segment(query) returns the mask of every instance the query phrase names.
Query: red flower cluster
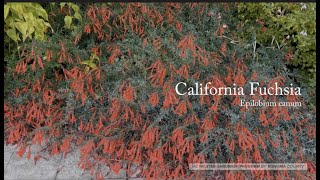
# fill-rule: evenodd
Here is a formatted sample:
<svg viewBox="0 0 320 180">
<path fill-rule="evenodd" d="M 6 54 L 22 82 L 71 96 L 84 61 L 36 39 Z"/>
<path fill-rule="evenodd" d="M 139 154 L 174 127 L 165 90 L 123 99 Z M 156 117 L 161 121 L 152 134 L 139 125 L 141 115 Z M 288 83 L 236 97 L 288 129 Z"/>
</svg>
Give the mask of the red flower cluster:
<svg viewBox="0 0 320 180">
<path fill-rule="evenodd" d="M 18 155 L 23 156 L 28 147 L 33 144 L 41 145 L 46 144 L 52 156 L 62 153 L 66 156 L 73 145 L 80 147 L 81 158 L 79 166 L 96 174 L 97 179 L 103 179 L 104 174 L 99 167 L 108 165 L 116 174 L 123 168 L 131 175 L 140 170 L 140 176 L 150 179 L 181 179 L 194 178 L 201 179 L 214 176 L 211 172 L 189 170 L 188 163 L 243 163 L 278 162 L 290 151 L 292 162 L 310 162 L 308 172 L 269 171 L 231 171 L 215 172 L 227 179 L 245 179 L 249 176 L 253 179 L 282 179 L 286 177 L 311 178 L 315 175 L 315 163 L 303 153 L 302 137 L 314 140 L 316 131 L 313 122 L 303 111 L 304 107 L 294 110 L 284 107 L 274 107 L 248 108 L 240 106 L 240 99 L 262 99 L 272 101 L 281 101 L 277 97 L 271 96 L 202 96 L 196 97 L 178 96 L 174 89 L 175 84 L 183 79 L 190 83 L 197 81 L 211 82 L 218 87 L 224 87 L 234 83 L 244 87 L 248 81 L 258 81 L 270 87 L 275 81 L 282 85 L 286 80 L 282 74 L 275 72 L 271 75 L 251 66 L 248 52 L 240 52 L 242 47 L 233 47 L 222 35 L 228 31 L 217 23 L 214 30 L 207 27 L 214 41 L 214 45 L 203 42 L 210 37 L 201 37 L 201 32 L 191 32 L 193 27 L 186 26 L 182 18 L 188 10 L 196 19 L 191 19 L 194 24 L 198 18 L 207 18 L 208 24 L 215 16 L 207 3 L 194 3 L 187 5 L 176 3 L 165 3 L 161 5 L 138 3 L 116 4 L 117 10 L 104 6 L 88 6 L 83 31 L 90 37 L 109 42 L 95 45 L 87 50 L 88 54 L 93 53 L 100 57 L 97 67 L 89 70 L 79 63 L 85 58 L 70 51 L 75 41 L 79 42 L 82 38 L 58 43 L 59 48 L 34 51 L 32 46 L 24 52 L 12 73 L 17 77 L 21 76 L 37 78 L 21 78 L 21 86 L 17 86 L 10 96 L 17 98 L 26 97 L 24 102 L 6 102 L 4 108 L 6 143 L 19 145 Z M 296 96 L 287 96 L 282 99 L 289 101 L 304 101 Z M 47 66 L 51 63 L 57 64 L 60 69 L 53 69 Z M 160 30 L 170 27 L 170 33 Z M 52 69 L 53 74 L 51 78 L 47 76 Z M 153 32 L 157 30 L 166 36 Z M 221 36 L 214 36 L 218 30 Z M 46 54 L 46 60 L 42 58 Z"/>
</svg>

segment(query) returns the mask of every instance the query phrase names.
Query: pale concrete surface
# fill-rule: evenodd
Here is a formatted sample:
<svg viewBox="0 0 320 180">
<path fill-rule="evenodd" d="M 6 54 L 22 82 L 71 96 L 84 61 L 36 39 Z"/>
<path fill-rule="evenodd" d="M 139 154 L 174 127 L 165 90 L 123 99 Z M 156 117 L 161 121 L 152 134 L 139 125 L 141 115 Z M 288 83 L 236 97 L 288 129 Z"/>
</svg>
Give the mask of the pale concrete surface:
<svg viewBox="0 0 320 180">
<path fill-rule="evenodd" d="M 63 158 L 62 155 L 51 157 L 47 159 L 39 159 L 35 166 L 32 154 L 30 160 L 26 159 L 27 153 L 21 159 L 16 153 L 17 149 L 13 146 L 9 145 L 4 145 L 4 179 L 7 180 L 60 180 L 88 180 L 95 179 L 95 177 L 91 176 L 89 172 L 85 172 L 78 167 L 79 157 L 79 151 L 75 151 L 67 154 L 66 158 Z M 105 179 L 122 179 L 139 180 L 142 178 L 125 178 L 125 171 L 121 170 L 119 174 L 109 173 L 109 168 L 106 168 L 103 173 L 104 173 Z M 36 152 L 38 147 L 32 147 L 32 152 Z"/>
</svg>

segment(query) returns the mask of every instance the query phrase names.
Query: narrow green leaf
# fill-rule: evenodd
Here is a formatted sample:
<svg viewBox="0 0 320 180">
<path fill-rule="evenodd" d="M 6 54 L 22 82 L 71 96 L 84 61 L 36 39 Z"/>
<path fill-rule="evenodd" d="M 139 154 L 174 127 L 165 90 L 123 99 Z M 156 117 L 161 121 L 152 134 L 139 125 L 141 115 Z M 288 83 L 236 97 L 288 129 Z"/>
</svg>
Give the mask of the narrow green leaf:
<svg viewBox="0 0 320 180">
<path fill-rule="evenodd" d="M 71 3 L 71 8 L 76 12 L 80 11 L 79 10 L 79 9 L 78 5 Z"/>
<path fill-rule="evenodd" d="M 87 60 L 80 63 L 88 66 L 91 68 L 93 68 L 93 69 L 97 67 L 95 63 L 94 64 L 92 60 Z"/>
<path fill-rule="evenodd" d="M 10 38 L 14 41 L 17 42 L 18 41 L 18 37 L 16 33 L 16 29 L 15 28 L 11 28 L 11 29 L 5 31 L 6 33 L 9 37 Z"/>
<path fill-rule="evenodd" d="M 42 31 L 36 31 L 35 34 L 35 39 L 43 41 L 41 40 L 44 40 L 44 32 Z"/>
<path fill-rule="evenodd" d="M 27 35 L 28 23 L 26 22 L 17 22 L 16 21 L 15 26 L 19 31 L 21 34 L 22 32 L 22 35 L 26 36 Z"/>
<path fill-rule="evenodd" d="M 95 63 L 92 62 L 88 64 L 90 68 L 94 68 L 93 69 L 97 67 Z"/>
<path fill-rule="evenodd" d="M 10 8 L 8 5 L 4 5 L 4 18 L 5 20 L 7 16 L 8 16 Z"/>
<path fill-rule="evenodd" d="M 29 5 L 32 7 L 29 7 L 35 15 L 42 17 L 44 20 L 48 21 L 48 15 L 47 13 L 40 4 L 37 3 L 33 3 Z"/>
<path fill-rule="evenodd" d="M 16 12 L 20 14 L 22 14 L 24 12 L 23 7 L 24 6 L 20 3 L 11 3 L 11 9 Z"/>
<path fill-rule="evenodd" d="M 62 11 L 63 8 L 67 3 L 60 3 L 60 8 Z"/>
<path fill-rule="evenodd" d="M 27 33 L 27 38 L 28 36 L 31 40 L 32 38 L 32 34 L 35 30 L 36 29 L 32 26 L 28 28 Z"/>
<path fill-rule="evenodd" d="M 43 19 L 36 19 L 36 20 L 32 22 L 35 28 L 43 32 L 46 30 L 46 27 L 44 23 Z"/>
<path fill-rule="evenodd" d="M 51 31 L 54 32 L 53 28 L 52 27 L 49 23 L 45 22 L 44 21 L 44 25 L 48 27 L 50 27 Z"/>
<path fill-rule="evenodd" d="M 84 60 L 86 61 L 82 61 L 81 64 L 83 64 L 87 65 L 93 61 L 89 60 Z"/>
<path fill-rule="evenodd" d="M 74 17 L 81 21 L 82 21 L 82 17 L 80 13 L 76 12 L 74 15 Z"/>
<path fill-rule="evenodd" d="M 71 29 L 72 19 L 72 17 L 70 16 L 65 16 L 64 20 L 65 22 L 65 26 L 66 24 L 67 29 Z"/>
<path fill-rule="evenodd" d="M 35 19 L 34 15 L 30 12 L 28 13 L 24 13 L 23 16 L 26 22 L 27 21 L 33 21 Z"/>
</svg>

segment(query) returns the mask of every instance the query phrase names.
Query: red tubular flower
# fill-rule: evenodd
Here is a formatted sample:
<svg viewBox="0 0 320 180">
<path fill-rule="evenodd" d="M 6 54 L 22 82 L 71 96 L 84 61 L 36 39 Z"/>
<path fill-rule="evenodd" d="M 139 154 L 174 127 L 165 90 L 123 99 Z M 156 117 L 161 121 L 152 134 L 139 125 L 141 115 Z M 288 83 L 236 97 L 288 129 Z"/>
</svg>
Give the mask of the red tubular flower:
<svg viewBox="0 0 320 180">
<path fill-rule="evenodd" d="M 182 26 L 181 22 L 177 22 L 176 24 L 176 28 L 179 32 L 183 32 L 182 31 L 183 26 Z"/>
<path fill-rule="evenodd" d="M 185 101 L 181 101 L 183 102 L 179 103 L 174 112 L 178 115 L 181 116 L 187 112 L 186 102 Z"/>
<path fill-rule="evenodd" d="M 121 53 L 120 48 L 118 47 L 112 47 L 114 48 L 110 48 L 109 51 L 110 53 L 112 51 L 111 55 L 108 59 L 109 64 L 112 64 L 110 65 L 114 64 L 114 63 L 116 59 Z"/>
<path fill-rule="evenodd" d="M 141 139 L 143 145 L 146 147 L 150 147 L 150 149 L 153 145 L 158 139 L 158 129 L 154 128 L 150 128 L 146 130 L 142 137 L 142 141 Z"/>
<path fill-rule="evenodd" d="M 159 99 L 159 98 L 157 93 L 153 93 L 149 98 L 149 102 L 155 107 L 158 105 Z"/>
<path fill-rule="evenodd" d="M 125 90 L 123 92 L 123 97 L 126 101 L 130 102 L 134 100 L 135 96 L 136 96 L 135 93 L 134 89 L 129 85 L 130 86 L 127 86 Z"/>
</svg>

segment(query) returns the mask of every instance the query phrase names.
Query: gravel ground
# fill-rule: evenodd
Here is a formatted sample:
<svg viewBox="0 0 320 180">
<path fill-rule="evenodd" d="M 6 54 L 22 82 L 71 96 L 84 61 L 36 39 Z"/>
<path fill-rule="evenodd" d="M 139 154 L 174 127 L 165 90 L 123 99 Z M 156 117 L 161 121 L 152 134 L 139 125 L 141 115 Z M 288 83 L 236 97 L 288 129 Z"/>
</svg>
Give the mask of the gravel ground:
<svg viewBox="0 0 320 180">
<path fill-rule="evenodd" d="M 32 157 L 29 161 L 26 157 L 26 152 L 24 157 L 20 158 L 16 153 L 16 146 L 4 145 L 4 179 L 7 180 L 53 180 L 57 179 L 66 180 L 88 180 L 95 179 L 94 176 L 91 176 L 90 173 L 84 171 L 77 166 L 78 161 L 79 157 L 79 151 L 72 152 L 68 154 L 65 159 L 61 155 L 49 158 L 48 160 L 44 159 L 39 159 L 35 165 Z M 105 173 L 105 179 L 124 179 L 137 180 L 142 178 L 125 178 L 125 173 L 122 169 L 119 174 L 108 173 L 110 169 L 106 168 Z M 37 149 L 37 147 L 31 147 L 32 152 Z"/>
</svg>

